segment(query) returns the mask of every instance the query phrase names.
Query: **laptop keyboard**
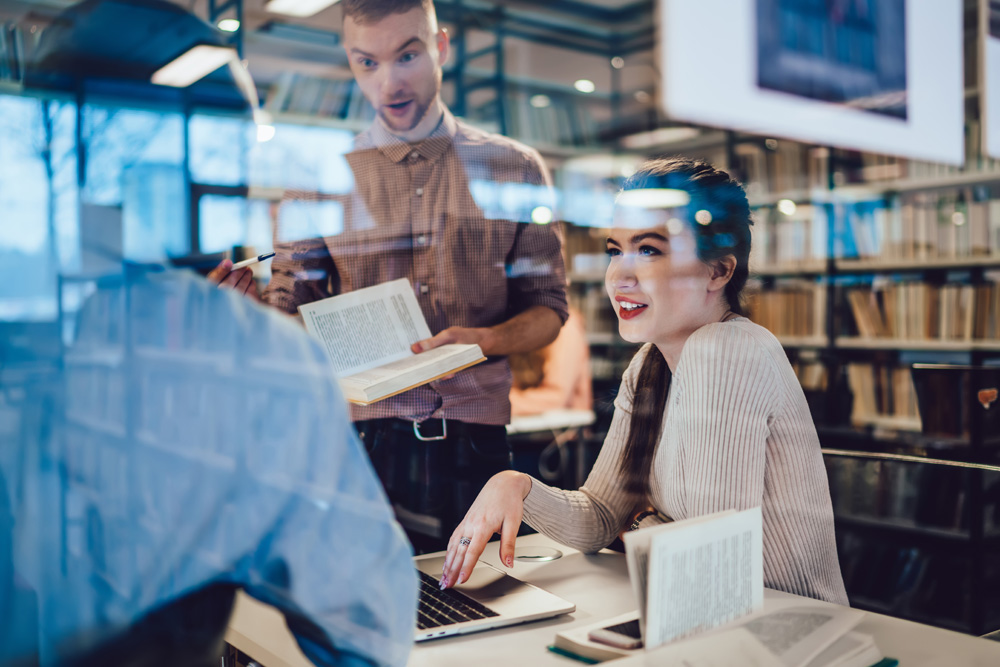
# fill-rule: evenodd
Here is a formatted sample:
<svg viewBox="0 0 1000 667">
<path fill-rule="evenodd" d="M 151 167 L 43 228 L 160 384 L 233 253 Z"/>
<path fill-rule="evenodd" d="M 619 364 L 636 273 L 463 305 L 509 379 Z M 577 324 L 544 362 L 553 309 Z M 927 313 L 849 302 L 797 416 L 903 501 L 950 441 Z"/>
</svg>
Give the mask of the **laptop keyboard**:
<svg viewBox="0 0 1000 667">
<path fill-rule="evenodd" d="M 444 626 L 462 622 L 498 616 L 499 614 L 466 595 L 452 589 L 440 590 L 438 581 L 426 573 L 419 571 L 420 585 L 417 621 L 417 628 L 421 630 Z"/>
</svg>

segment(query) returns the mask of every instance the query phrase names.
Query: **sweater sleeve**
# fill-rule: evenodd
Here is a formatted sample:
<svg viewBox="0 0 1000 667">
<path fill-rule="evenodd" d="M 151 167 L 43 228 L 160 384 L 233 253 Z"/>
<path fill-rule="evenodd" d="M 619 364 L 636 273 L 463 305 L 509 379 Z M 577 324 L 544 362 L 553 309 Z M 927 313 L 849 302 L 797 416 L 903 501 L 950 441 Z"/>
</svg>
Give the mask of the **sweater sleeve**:
<svg viewBox="0 0 1000 667">
<path fill-rule="evenodd" d="M 580 491 L 567 491 L 554 488 L 534 479 L 524 505 L 524 521 L 540 532 L 557 541 L 585 552 L 594 552 L 610 544 L 631 518 L 636 498 L 625 488 L 619 465 L 628 432 L 635 381 L 647 348 L 645 346 L 635 357 L 624 375 L 615 404 L 615 410 L 610 428 L 593 469 Z"/>
</svg>

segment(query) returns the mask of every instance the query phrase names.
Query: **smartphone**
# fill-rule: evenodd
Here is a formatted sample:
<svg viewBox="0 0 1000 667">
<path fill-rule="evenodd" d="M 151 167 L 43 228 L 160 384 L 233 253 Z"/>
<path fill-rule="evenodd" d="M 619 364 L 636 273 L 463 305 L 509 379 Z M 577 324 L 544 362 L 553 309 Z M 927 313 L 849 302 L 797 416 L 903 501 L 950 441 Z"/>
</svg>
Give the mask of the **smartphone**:
<svg viewBox="0 0 1000 667">
<path fill-rule="evenodd" d="M 637 649 L 643 646 L 638 618 L 626 622 L 590 631 L 587 636 L 592 641 L 623 649 Z"/>
</svg>

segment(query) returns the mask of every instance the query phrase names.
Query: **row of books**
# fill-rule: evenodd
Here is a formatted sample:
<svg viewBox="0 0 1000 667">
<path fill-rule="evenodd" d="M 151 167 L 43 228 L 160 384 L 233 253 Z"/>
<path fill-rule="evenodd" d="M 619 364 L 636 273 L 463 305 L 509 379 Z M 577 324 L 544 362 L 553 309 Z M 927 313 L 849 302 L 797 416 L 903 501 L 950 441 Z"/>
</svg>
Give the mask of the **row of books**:
<svg viewBox="0 0 1000 667">
<path fill-rule="evenodd" d="M 734 146 L 735 160 L 731 166 L 739 178 L 748 184 L 750 196 L 760 196 L 770 193 L 828 189 L 831 183 L 836 187 L 860 184 L 882 185 L 902 180 L 932 180 L 972 173 L 1000 173 L 1000 160 L 989 156 L 983 150 L 982 122 L 972 118 L 965 125 L 965 161 L 962 166 L 948 165 L 879 154 L 840 149 L 830 149 L 802 144 L 794 141 L 769 139 L 762 143 L 752 142 L 741 143 Z"/>
<path fill-rule="evenodd" d="M 905 259 L 958 258 L 995 255 L 1000 253 L 1000 193 L 985 187 L 957 189 L 949 192 L 915 192 L 901 196 L 897 203 L 888 208 L 875 203 L 834 205 L 836 228 L 848 235 L 838 256 L 856 256 L 862 258 Z"/>
<path fill-rule="evenodd" d="M 864 338 L 889 338 L 901 340 L 930 340 L 953 341 L 994 340 L 1000 337 L 1000 282 L 990 282 L 979 284 L 946 284 L 941 286 L 920 282 L 884 284 L 876 288 L 863 287 L 848 289 L 846 296 L 858 334 Z"/>
<path fill-rule="evenodd" d="M 748 194 L 753 197 L 769 193 L 811 189 L 828 187 L 829 169 L 829 152 L 826 148 L 808 146 L 794 141 L 770 139 L 763 143 L 739 143 L 734 148 L 734 163 L 730 165 L 735 174 L 748 185 Z"/>
<path fill-rule="evenodd" d="M 816 337 L 825 335 L 826 287 L 822 283 L 803 281 L 788 281 L 771 290 L 753 292 L 748 296 L 747 301 L 750 318 L 779 337 L 788 336 Z"/>
<path fill-rule="evenodd" d="M 828 219 L 824 206 L 800 205 L 792 215 L 787 215 L 771 207 L 762 207 L 755 210 L 752 231 L 750 264 L 752 272 L 774 266 L 810 268 L 825 260 L 828 254 Z"/>
<path fill-rule="evenodd" d="M 851 423 L 858 426 L 871 425 L 882 426 L 896 430 L 921 431 L 921 424 L 916 392 L 910 368 L 904 367 L 894 367 L 883 364 L 857 363 L 850 363 L 846 366 L 848 385 L 853 395 Z"/>
<path fill-rule="evenodd" d="M 808 392 L 818 392 L 826 390 L 828 383 L 828 371 L 826 365 L 817 361 L 808 361 L 796 359 L 792 363 L 793 369 L 803 389 Z"/>
<path fill-rule="evenodd" d="M 966 120 L 964 145 L 965 161 L 963 165 L 950 165 L 878 154 L 838 149 L 833 151 L 833 160 L 837 166 L 833 179 L 836 186 L 855 184 L 879 184 L 902 180 L 932 180 L 959 176 L 968 173 L 1000 173 L 1000 161 L 987 155 L 983 149 L 982 123 L 977 119 Z"/>
<path fill-rule="evenodd" d="M 286 72 L 273 84 L 267 95 L 266 107 L 269 111 L 349 120 L 353 119 L 367 121 L 374 119 L 374 111 L 365 99 L 359 88 L 353 79 L 329 79 L 290 72 Z"/>
<path fill-rule="evenodd" d="M 599 126 L 588 105 L 581 103 L 578 97 L 551 94 L 539 96 L 523 91 L 513 91 L 506 95 L 507 131 L 508 135 L 531 145 L 588 146 L 598 142 Z M 537 105 L 538 97 L 544 97 L 548 101 L 543 105 Z M 485 108 L 480 113 L 488 113 L 493 109 Z M 531 104 L 534 98 L 537 104 Z"/>
</svg>

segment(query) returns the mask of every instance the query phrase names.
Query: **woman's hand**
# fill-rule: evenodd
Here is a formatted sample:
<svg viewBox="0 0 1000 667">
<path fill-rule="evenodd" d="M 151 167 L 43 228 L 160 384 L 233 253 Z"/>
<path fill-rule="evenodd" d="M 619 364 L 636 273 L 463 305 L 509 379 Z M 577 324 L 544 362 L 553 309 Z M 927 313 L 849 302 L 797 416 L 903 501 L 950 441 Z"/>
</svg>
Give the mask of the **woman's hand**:
<svg viewBox="0 0 1000 667">
<path fill-rule="evenodd" d="M 523 514 L 523 501 L 531 489 L 531 479 L 527 475 L 514 471 L 504 471 L 493 476 L 483 488 L 450 539 L 447 554 L 442 570 L 441 587 L 445 588 L 466 582 L 490 538 L 497 532 L 501 533 L 500 560 L 508 567 L 512 567 L 515 542 Z"/>
</svg>

